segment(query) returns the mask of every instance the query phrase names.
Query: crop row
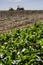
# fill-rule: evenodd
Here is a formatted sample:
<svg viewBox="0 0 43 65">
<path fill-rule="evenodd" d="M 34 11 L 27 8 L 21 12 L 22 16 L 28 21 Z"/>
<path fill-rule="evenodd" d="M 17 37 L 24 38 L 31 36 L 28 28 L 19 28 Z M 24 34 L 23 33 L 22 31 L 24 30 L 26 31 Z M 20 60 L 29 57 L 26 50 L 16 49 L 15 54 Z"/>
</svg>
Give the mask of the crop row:
<svg viewBox="0 0 43 65">
<path fill-rule="evenodd" d="M 0 65 L 43 65 L 43 24 L 41 23 L 35 23 L 34 25 L 23 29 L 17 29 L 13 30 L 10 32 L 6 34 L 0 34 Z"/>
</svg>

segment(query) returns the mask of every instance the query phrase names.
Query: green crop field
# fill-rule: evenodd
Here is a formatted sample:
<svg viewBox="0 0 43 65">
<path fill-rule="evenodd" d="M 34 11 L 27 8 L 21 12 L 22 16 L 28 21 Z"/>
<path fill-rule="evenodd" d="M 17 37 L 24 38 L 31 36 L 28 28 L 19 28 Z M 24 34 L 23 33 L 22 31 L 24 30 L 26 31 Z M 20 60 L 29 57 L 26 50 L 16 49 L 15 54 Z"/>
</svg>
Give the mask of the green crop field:
<svg viewBox="0 0 43 65">
<path fill-rule="evenodd" d="M 21 29 L 16 29 L 11 31 L 11 32 L 4 34 L 0 34 L 0 65 L 43 65 L 43 23 L 35 23 L 35 24 L 29 27 Z"/>
</svg>

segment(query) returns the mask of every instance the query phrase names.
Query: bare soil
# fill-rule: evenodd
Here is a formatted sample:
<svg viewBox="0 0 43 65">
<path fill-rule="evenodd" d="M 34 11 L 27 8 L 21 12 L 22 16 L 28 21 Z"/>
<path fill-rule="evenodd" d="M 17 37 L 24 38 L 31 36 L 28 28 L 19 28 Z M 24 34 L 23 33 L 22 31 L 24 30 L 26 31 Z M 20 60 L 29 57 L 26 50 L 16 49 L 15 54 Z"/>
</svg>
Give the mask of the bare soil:
<svg viewBox="0 0 43 65">
<path fill-rule="evenodd" d="M 34 23 L 40 21 L 38 22 L 43 22 L 43 10 L 39 11 L 35 10 L 35 11 L 30 10 L 28 11 L 18 11 L 14 10 L 16 11 L 0 11 L 0 33 L 5 33 L 10 31 L 15 28 L 20 28 L 27 27 L 34 24 Z"/>
</svg>

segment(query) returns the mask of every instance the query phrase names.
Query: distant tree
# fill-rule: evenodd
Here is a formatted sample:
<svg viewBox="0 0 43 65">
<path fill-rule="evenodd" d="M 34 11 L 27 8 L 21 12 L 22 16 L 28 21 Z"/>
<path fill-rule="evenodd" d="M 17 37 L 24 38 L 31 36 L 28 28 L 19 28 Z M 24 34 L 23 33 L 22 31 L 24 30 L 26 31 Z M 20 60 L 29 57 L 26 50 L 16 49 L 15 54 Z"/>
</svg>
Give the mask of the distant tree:
<svg viewBox="0 0 43 65">
<path fill-rule="evenodd" d="M 9 11 L 14 11 L 14 9 L 12 8 L 10 8 Z"/>
<path fill-rule="evenodd" d="M 24 10 L 23 6 L 22 8 L 18 6 L 17 9 L 18 10 Z"/>
<path fill-rule="evenodd" d="M 17 10 L 24 10 L 24 8 L 17 8 Z"/>
</svg>

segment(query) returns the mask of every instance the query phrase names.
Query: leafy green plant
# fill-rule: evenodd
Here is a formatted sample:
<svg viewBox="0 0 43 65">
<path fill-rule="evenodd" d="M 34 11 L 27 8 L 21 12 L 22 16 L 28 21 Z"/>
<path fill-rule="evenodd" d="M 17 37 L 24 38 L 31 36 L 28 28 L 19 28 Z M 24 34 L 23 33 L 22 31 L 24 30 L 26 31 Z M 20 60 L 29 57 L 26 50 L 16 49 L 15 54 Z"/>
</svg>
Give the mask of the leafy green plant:
<svg viewBox="0 0 43 65">
<path fill-rule="evenodd" d="M 36 23 L 30 27 L 22 29 L 17 29 L 13 30 L 9 33 L 5 34 L 0 34 L 0 65 L 43 65 L 43 24 L 41 23 Z"/>
</svg>

